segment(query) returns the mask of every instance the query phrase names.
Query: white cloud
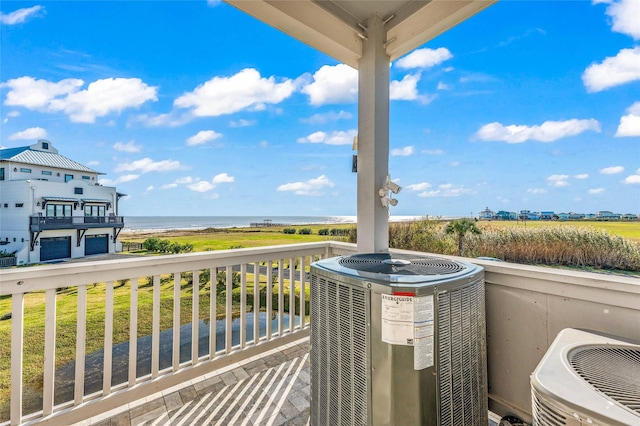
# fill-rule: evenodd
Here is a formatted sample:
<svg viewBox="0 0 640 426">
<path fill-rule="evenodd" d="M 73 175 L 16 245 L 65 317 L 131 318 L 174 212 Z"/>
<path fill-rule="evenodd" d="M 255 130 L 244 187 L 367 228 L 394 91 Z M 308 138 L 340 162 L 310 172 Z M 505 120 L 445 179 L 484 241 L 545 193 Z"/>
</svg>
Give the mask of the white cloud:
<svg viewBox="0 0 640 426">
<path fill-rule="evenodd" d="M 588 192 L 590 194 L 600 194 L 606 191 L 605 190 L 604 188 L 591 188 L 593 189 L 589 189 Z"/>
<path fill-rule="evenodd" d="M 430 68 L 452 58 L 453 56 L 449 50 L 443 47 L 435 49 L 424 48 L 415 50 L 402 58 L 396 61 L 396 65 L 400 68 L 404 69 L 415 68 Z"/>
<path fill-rule="evenodd" d="M 109 179 L 99 179 L 99 183 L 102 185 L 107 186 L 114 186 L 119 184 L 136 180 L 140 177 L 138 174 L 127 174 L 119 177 L 113 180 Z"/>
<path fill-rule="evenodd" d="M 432 186 L 430 183 L 426 182 L 422 182 L 422 183 L 406 185 L 405 190 L 412 191 L 423 191 L 431 187 Z"/>
<path fill-rule="evenodd" d="M 166 190 L 175 188 L 181 185 L 185 186 L 192 191 L 202 193 L 212 191 L 221 183 L 231 183 L 235 181 L 234 177 L 231 176 L 226 173 L 220 173 L 208 181 L 203 180 L 189 176 L 186 176 L 178 179 L 171 183 L 162 185 L 160 189 Z M 211 196 L 215 199 L 219 197 L 216 193 Z"/>
<path fill-rule="evenodd" d="M 84 80 L 74 79 L 66 79 L 55 83 L 26 76 L 10 80 L 1 86 L 10 88 L 4 104 L 10 106 L 18 106 L 48 112 L 62 112 L 68 115 L 70 120 L 74 122 L 93 123 L 97 117 L 102 117 L 112 113 L 118 113 L 127 108 L 137 108 L 149 100 L 157 101 L 157 88 L 148 86 L 138 78 L 111 78 L 98 80 L 89 84 L 85 90 L 79 90 L 84 84 Z"/>
<path fill-rule="evenodd" d="M 415 74 L 411 74 L 405 75 L 400 81 L 396 80 L 390 82 L 390 100 L 415 100 L 419 98 L 417 87 L 417 83 L 419 82 L 421 77 L 419 73 Z"/>
<path fill-rule="evenodd" d="M 223 136 L 221 133 L 216 132 L 213 130 L 201 130 L 196 135 L 189 137 L 186 141 L 187 146 L 201 145 L 207 142 L 215 140 Z"/>
<path fill-rule="evenodd" d="M 632 49 L 622 49 L 616 56 L 607 58 L 600 64 L 593 64 L 586 68 L 582 76 L 583 82 L 586 87 L 588 92 L 597 92 L 640 79 L 640 47 L 637 46 Z"/>
<path fill-rule="evenodd" d="M 315 132 L 305 137 L 299 138 L 296 142 L 303 143 L 323 143 L 329 145 L 349 145 L 353 144 L 354 137 L 357 135 L 357 130 L 353 129 L 345 131 L 335 131 L 330 134 L 322 131 Z"/>
<path fill-rule="evenodd" d="M 247 68 L 230 77 L 215 77 L 197 87 L 191 92 L 186 93 L 174 100 L 174 107 L 188 109 L 192 117 L 211 117 L 229 114 L 244 110 L 255 110 L 264 109 L 265 104 L 277 104 L 292 95 L 296 87 L 296 83 L 288 78 L 276 83 L 275 77 L 263 78 L 257 70 Z"/>
<path fill-rule="evenodd" d="M 530 188 L 532 189 L 528 189 L 527 192 L 533 194 L 542 194 L 547 193 L 547 190 L 543 188 Z"/>
<path fill-rule="evenodd" d="M 572 119 L 564 121 L 547 121 L 539 125 L 528 126 L 526 125 L 506 125 L 496 122 L 490 123 L 481 127 L 475 135 L 476 138 L 485 141 L 501 141 L 509 143 L 522 143 L 528 140 L 534 140 L 542 142 L 551 142 L 565 137 L 574 136 L 586 131 L 591 131 L 600 132 L 600 123 L 594 119 Z"/>
<path fill-rule="evenodd" d="M 313 74 L 313 82 L 302 88 L 302 93 L 307 94 L 310 98 L 310 104 L 317 106 L 326 104 L 345 103 L 352 103 L 356 101 L 358 92 L 358 71 L 344 64 L 338 64 L 334 66 L 325 65 Z"/>
<path fill-rule="evenodd" d="M 8 136 L 8 140 L 21 140 L 38 139 L 43 138 L 47 136 L 47 131 L 40 127 L 32 127 L 19 132 L 14 133 Z"/>
<path fill-rule="evenodd" d="M 324 174 L 316 178 L 303 182 L 298 182 L 288 183 L 281 185 L 276 189 L 279 191 L 293 191 L 296 195 L 315 196 L 323 195 L 323 189 L 334 187 L 334 185 Z"/>
<path fill-rule="evenodd" d="M 0 12 L 0 23 L 7 25 L 13 25 L 25 22 L 28 18 L 35 15 L 39 12 L 44 10 L 43 6 L 37 5 L 32 7 L 19 9 L 13 12 L 6 14 Z"/>
<path fill-rule="evenodd" d="M 229 126 L 233 128 L 248 127 L 256 124 L 256 121 L 254 120 L 241 119 L 236 121 L 230 121 Z"/>
<path fill-rule="evenodd" d="M 627 109 L 628 114 L 621 117 L 619 125 L 617 131 L 615 135 L 617 137 L 629 137 L 640 136 L 640 102 L 636 102 Z"/>
<path fill-rule="evenodd" d="M 568 181 L 569 177 L 568 175 L 560 174 L 555 174 L 548 177 L 547 178 L 548 183 L 550 186 L 561 187 L 569 186 L 570 185 Z"/>
<path fill-rule="evenodd" d="M 594 3 L 605 3 L 609 4 L 606 10 L 606 14 L 612 18 L 612 29 L 613 31 L 628 35 L 636 40 L 640 39 L 640 2 L 637 0 L 621 0 L 617 1 L 608 0 L 604 1 L 594 1 Z"/>
<path fill-rule="evenodd" d="M 458 197 L 460 196 L 475 193 L 470 189 L 465 188 L 462 186 L 457 186 L 457 187 L 450 183 L 446 184 L 442 184 L 438 186 L 438 189 L 427 191 L 418 194 L 419 197 L 429 198 L 434 197 Z"/>
<path fill-rule="evenodd" d="M 236 180 L 235 179 L 234 177 L 230 176 L 225 172 L 226 173 L 221 173 L 215 176 L 212 180 L 213 184 L 226 183 L 232 183 Z"/>
<path fill-rule="evenodd" d="M 198 192 L 207 192 L 212 190 L 216 188 L 216 184 L 212 182 L 206 181 L 200 181 L 190 184 L 189 183 L 186 187 L 193 191 Z"/>
<path fill-rule="evenodd" d="M 132 141 L 127 143 L 122 142 L 118 142 L 113 145 L 113 148 L 117 151 L 132 153 L 136 153 L 141 151 L 142 147 L 139 145 L 137 145 Z"/>
<path fill-rule="evenodd" d="M 614 166 L 610 167 L 607 167 L 599 170 L 600 173 L 603 174 L 618 174 L 623 172 L 624 171 L 624 167 L 622 166 Z"/>
<path fill-rule="evenodd" d="M 332 111 L 322 114 L 315 114 L 308 118 L 299 119 L 301 122 L 310 124 L 314 125 L 318 125 L 325 124 L 329 122 L 334 122 L 340 120 L 353 118 L 353 115 L 350 113 L 342 110 L 338 112 Z"/>
<path fill-rule="evenodd" d="M 461 163 L 458 161 L 454 161 L 449 163 L 449 166 L 454 167 L 458 167 Z"/>
<path fill-rule="evenodd" d="M 574 176 L 575 179 L 584 180 L 589 178 L 589 175 L 585 173 L 583 174 L 579 174 Z"/>
<path fill-rule="evenodd" d="M 628 184 L 640 184 L 640 168 L 636 173 L 636 174 L 626 177 L 623 181 L 623 183 Z"/>
<path fill-rule="evenodd" d="M 149 158 L 142 158 L 144 159 L 137 160 L 130 163 L 123 163 L 116 166 L 115 170 L 116 172 L 125 171 L 138 171 L 142 173 L 157 172 L 165 172 L 182 169 L 184 168 L 179 161 L 172 160 L 154 161 Z"/>
<path fill-rule="evenodd" d="M 407 147 L 393 149 L 390 151 L 390 155 L 393 156 L 410 156 L 414 154 L 414 147 L 412 146 L 405 146 Z"/>
<path fill-rule="evenodd" d="M 437 89 L 438 90 L 449 90 L 450 88 L 450 86 L 442 82 L 438 82 Z"/>
</svg>

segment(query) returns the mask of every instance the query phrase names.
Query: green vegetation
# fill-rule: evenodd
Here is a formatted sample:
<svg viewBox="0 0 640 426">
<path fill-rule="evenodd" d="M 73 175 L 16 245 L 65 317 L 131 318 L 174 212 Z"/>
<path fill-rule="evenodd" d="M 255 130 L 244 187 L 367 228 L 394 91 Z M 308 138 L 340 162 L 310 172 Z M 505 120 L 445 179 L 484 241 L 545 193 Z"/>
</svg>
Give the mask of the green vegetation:
<svg viewBox="0 0 640 426">
<path fill-rule="evenodd" d="M 467 225 L 460 225 L 463 220 L 448 222 L 425 218 L 419 221 L 390 224 L 390 247 L 409 250 L 451 255 L 455 255 L 461 252 L 459 236 L 464 235 L 463 247 L 465 257 L 491 257 L 515 263 L 625 272 L 636 273 L 640 272 L 640 244 L 631 240 L 595 227 L 600 223 L 575 228 L 572 223 L 563 223 L 561 227 L 556 223 L 550 226 L 513 226 L 511 222 L 474 222 L 466 218 Z M 629 223 L 629 232 L 633 226 L 638 228 L 637 223 Z M 477 232 L 472 230 L 471 225 L 475 225 Z"/>
<path fill-rule="evenodd" d="M 144 249 L 150 252 L 171 253 L 175 254 L 193 252 L 193 245 L 188 243 L 182 244 L 176 242 L 172 242 L 168 240 L 155 237 L 147 239 L 142 244 Z"/>
<path fill-rule="evenodd" d="M 475 221 L 467 218 L 463 218 L 448 222 L 445 228 L 445 234 L 455 234 L 457 238 L 458 242 L 458 253 L 460 256 L 464 256 L 465 250 L 464 242 L 467 234 L 481 234 L 481 232 L 476 225 Z"/>
</svg>

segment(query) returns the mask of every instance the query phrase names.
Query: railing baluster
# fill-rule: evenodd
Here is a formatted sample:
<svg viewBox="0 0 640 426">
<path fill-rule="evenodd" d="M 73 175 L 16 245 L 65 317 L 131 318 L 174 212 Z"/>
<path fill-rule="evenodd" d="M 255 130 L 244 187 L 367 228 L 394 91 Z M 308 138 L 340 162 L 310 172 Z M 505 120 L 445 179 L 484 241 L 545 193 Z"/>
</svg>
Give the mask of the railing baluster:
<svg viewBox="0 0 640 426">
<path fill-rule="evenodd" d="M 103 395 L 107 395 L 111 393 L 112 376 L 113 336 L 114 303 L 114 282 L 109 280 L 106 284 L 105 293 L 105 327 L 104 340 L 103 363 Z"/>
<path fill-rule="evenodd" d="M 254 294 L 253 307 L 253 313 L 254 339 L 253 344 L 257 345 L 259 341 L 259 326 L 260 304 L 260 262 L 254 262 L 254 289 L 253 296 Z"/>
<path fill-rule="evenodd" d="M 267 264 L 267 268 L 266 303 L 266 339 L 270 340 L 272 336 L 272 286 L 273 288 L 272 277 L 273 272 L 272 269 L 272 260 L 268 260 Z"/>
<path fill-rule="evenodd" d="M 233 273 L 232 266 L 226 266 L 226 298 L 225 339 L 225 353 L 230 353 L 232 348 L 232 295 Z"/>
<path fill-rule="evenodd" d="M 210 274 L 210 319 L 209 324 L 210 328 L 209 333 L 209 358 L 212 359 L 215 357 L 217 349 L 217 311 L 217 268 L 209 268 Z"/>
<path fill-rule="evenodd" d="M 300 329 L 304 329 L 306 321 L 306 307 L 305 303 L 306 295 L 306 263 L 305 265 L 306 256 L 301 256 L 300 261 L 300 306 L 299 310 L 300 314 Z"/>
<path fill-rule="evenodd" d="M 246 300 L 246 284 L 247 286 L 246 277 L 247 271 L 246 264 L 241 264 L 241 284 L 240 319 L 240 348 L 244 349 L 246 345 L 246 317 L 247 313 Z"/>
<path fill-rule="evenodd" d="M 74 404 L 78 405 L 83 402 L 84 394 L 85 360 L 85 355 L 86 349 L 85 345 L 86 339 L 86 319 L 87 297 L 87 289 L 86 285 L 78 285 L 77 306 L 77 320 L 76 343 L 76 358 L 75 371 L 74 394 Z"/>
<path fill-rule="evenodd" d="M 151 350 L 152 354 L 151 363 L 151 377 L 154 378 L 158 377 L 159 373 L 160 343 L 160 312 L 161 298 L 160 275 L 154 275 L 153 278 L 152 326 L 152 339 Z"/>
<path fill-rule="evenodd" d="M 199 355 L 198 351 L 199 339 L 199 271 L 195 270 L 192 273 L 192 343 L 192 365 L 197 364 Z"/>
<path fill-rule="evenodd" d="M 290 282 L 289 287 L 289 331 L 292 332 L 294 331 L 295 323 L 294 319 L 295 315 L 295 258 L 290 258 L 289 273 Z"/>
<path fill-rule="evenodd" d="M 282 258 L 278 262 L 278 336 L 282 336 L 284 329 L 283 325 L 284 315 L 284 262 Z"/>
<path fill-rule="evenodd" d="M 180 306 L 181 274 L 178 272 L 174 272 L 174 288 L 173 311 L 173 331 L 172 354 L 172 371 L 176 372 L 179 368 L 180 360 L 180 329 L 181 325 Z"/>
<path fill-rule="evenodd" d="M 134 386 L 136 382 L 137 360 L 137 337 L 138 315 L 138 278 L 131 279 L 130 302 L 129 351 L 128 380 L 129 387 Z"/>
<path fill-rule="evenodd" d="M 45 299 L 45 332 L 44 359 L 43 390 L 43 415 L 46 416 L 52 413 L 54 401 L 55 362 L 56 317 L 56 289 L 47 289 Z"/>
<path fill-rule="evenodd" d="M 23 389 L 22 378 L 24 353 L 23 355 L 24 329 L 24 293 L 18 293 L 12 295 L 12 316 L 11 353 L 11 384 L 10 391 L 11 395 L 10 410 L 10 415 L 11 425 L 18 425 L 22 423 L 22 397 Z"/>
</svg>

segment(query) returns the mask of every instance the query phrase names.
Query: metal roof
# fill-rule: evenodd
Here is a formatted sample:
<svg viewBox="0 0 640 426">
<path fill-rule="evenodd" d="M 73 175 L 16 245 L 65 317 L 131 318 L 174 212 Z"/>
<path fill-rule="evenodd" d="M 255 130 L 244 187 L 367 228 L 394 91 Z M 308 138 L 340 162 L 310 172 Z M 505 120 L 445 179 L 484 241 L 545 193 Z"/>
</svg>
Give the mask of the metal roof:
<svg viewBox="0 0 640 426">
<path fill-rule="evenodd" d="M 496 2 L 498 0 L 294 0 L 223 0 L 235 7 L 348 65 L 357 69 L 363 47 L 362 40 L 367 38 L 367 23 L 372 14 L 383 18 L 386 35 L 385 50 L 392 61 L 404 55 Z"/>
<path fill-rule="evenodd" d="M 77 203 L 80 201 L 76 198 L 63 197 L 49 196 L 43 196 L 42 199 L 46 201 L 68 202 L 72 202 Z"/>
<path fill-rule="evenodd" d="M 24 147 L 0 149 L 0 161 L 9 161 L 26 164 L 63 169 L 100 174 L 105 174 L 92 169 L 57 153 L 34 150 L 28 146 Z"/>
</svg>

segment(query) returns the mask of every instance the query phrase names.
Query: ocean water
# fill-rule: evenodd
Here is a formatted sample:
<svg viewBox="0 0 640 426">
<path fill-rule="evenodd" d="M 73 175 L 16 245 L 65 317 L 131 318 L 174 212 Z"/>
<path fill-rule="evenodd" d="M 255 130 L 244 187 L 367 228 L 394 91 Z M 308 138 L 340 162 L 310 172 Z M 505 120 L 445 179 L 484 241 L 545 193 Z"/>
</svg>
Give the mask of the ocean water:
<svg viewBox="0 0 640 426">
<path fill-rule="evenodd" d="M 261 216 L 124 216 L 124 231 L 134 232 L 139 231 L 170 230 L 194 230 L 210 228 L 219 228 L 250 227 L 252 223 L 262 223 L 266 220 L 271 220 L 272 223 L 292 225 L 328 224 L 356 223 L 356 216 L 273 216 L 269 217 Z M 417 218 L 416 216 L 392 216 L 389 220 L 396 221 L 411 220 Z"/>
</svg>

